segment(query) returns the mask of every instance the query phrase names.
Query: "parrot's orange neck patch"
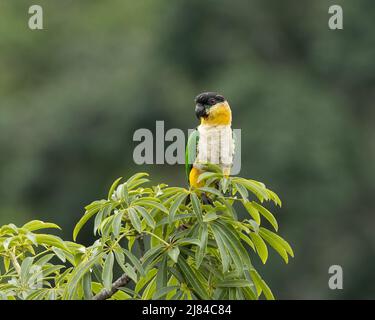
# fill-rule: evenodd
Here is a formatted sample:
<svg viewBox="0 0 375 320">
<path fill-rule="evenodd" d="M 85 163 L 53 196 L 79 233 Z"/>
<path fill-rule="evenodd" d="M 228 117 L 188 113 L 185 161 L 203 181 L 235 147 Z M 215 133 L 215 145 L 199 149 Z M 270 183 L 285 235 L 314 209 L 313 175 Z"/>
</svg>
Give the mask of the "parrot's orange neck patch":
<svg viewBox="0 0 375 320">
<path fill-rule="evenodd" d="M 209 125 L 213 126 L 222 125 L 230 125 L 232 120 L 231 110 L 229 104 L 225 101 L 212 106 L 209 110 L 208 115 L 208 116 L 204 118 L 202 116 L 201 121 L 201 125 Z"/>
</svg>

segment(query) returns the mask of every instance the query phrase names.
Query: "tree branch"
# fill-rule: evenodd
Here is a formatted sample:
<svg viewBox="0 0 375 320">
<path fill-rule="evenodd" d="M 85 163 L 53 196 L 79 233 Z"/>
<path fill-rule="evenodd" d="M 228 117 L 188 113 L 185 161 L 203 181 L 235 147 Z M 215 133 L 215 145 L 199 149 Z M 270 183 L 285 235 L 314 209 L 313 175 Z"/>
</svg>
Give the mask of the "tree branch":
<svg viewBox="0 0 375 320">
<path fill-rule="evenodd" d="M 103 289 L 97 294 L 93 297 L 93 300 L 105 300 L 109 298 L 115 294 L 119 289 L 119 288 L 124 286 L 130 282 L 130 278 L 125 274 L 124 274 L 114 282 L 110 290 L 104 289 Z"/>
</svg>

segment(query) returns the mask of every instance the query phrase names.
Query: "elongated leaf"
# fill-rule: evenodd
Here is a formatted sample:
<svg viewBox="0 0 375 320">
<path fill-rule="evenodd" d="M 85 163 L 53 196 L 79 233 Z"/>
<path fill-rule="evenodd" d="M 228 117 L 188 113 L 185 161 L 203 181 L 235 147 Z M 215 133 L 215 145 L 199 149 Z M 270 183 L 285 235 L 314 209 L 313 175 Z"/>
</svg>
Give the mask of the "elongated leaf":
<svg viewBox="0 0 375 320">
<path fill-rule="evenodd" d="M 277 221 L 271 212 L 265 208 L 261 205 L 253 201 L 252 203 L 254 207 L 258 210 L 260 214 L 264 216 L 270 223 L 274 228 L 277 232 L 278 228 L 278 224 Z"/>
<path fill-rule="evenodd" d="M 168 250 L 168 254 L 171 259 L 176 263 L 177 263 L 180 252 L 180 251 L 178 246 L 174 247 Z"/>
<path fill-rule="evenodd" d="M 241 184 L 233 183 L 236 188 L 245 202 L 248 200 L 248 196 L 249 196 L 247 189 L 242 185 Z"/>
<path fill-rule="evenodd" d="M 170 209 L 169 214 L 169 222 L 171 223 L 174 221 L 175 215 L 182 202 L 186 199 L 187 195 L 188 194 L 184 192 L 177 196 L 177 197 L 173 203 Z"/>
<path fill-rule="evenodd" d="M 252 202 L 246 201 L 244 201 L 243 204 L 246 209 L 250 215 L 256 222 L 259 226 L 261 222 L 260 218 L 260 215 L 257 209 L 252 204 Z"/>
<path fill-rule="evenodd" d="M 248 287 L 254 284 L 250 283 L 249 282 L 247 279 L 234 279 L 232 280 L 224 280 L 217 283 L 216 286 L 219 287 L 235 288 Z"/>
<path fill-rule="evenodd" d="M 219 197 L 219 198 L 223 198 L 223 194 L 218 190 L 214 188 L 208 187 L 202 187 L 197 189 L 198 190 L 202 192 L 207 192 L 205 193 L 213 194 Z"/>
<path fill-rule="evenodd" d="M 66 299 L 70 300 L 74 298 L 76 296 L 78 284 L 81 280 L 83 276 L 86 272 L 89 272 L 90 268 L 102 258 L 103 254 L 104 253 L 101 253 L 97 255 L 90 258 L 90 259 L 76 267 L 72 273 L 69 281 L 65 289 L 63 298 Z"/>
<path fill-rule="evenodd" d="M 65 263 L 66 261 L 66 256 L 64 251 L 58 248 L 55 247 L 51 249 L 53 250 L 53 251 L 60 260 Z"/>
<path fill-rule="evenodd" d="M 141 178 L 149 176 L 149 174 L 144 172 L 139 172 L 141 173 L 137 173 L 130 177 L 127 181 L 128 184 L 132 184 L 131 183 L 141 179 Z"/>
<path fill-rule="evenodd" d="M 115 214 L 112 223 L 112 228 L 113 234 L 116 238 L 117 237 L 119 236 L 122 224 L 123 211 L 119 211 L 119 212 Z"/>
<path fill-rule="evenodd" d="M 240 235 L 241 239 L 249 245 L 254 251 L 256 250 L 254 245 L 252 241 L 251 240 L 248 236 L 242 233 Z"/>
<path fill-rule="evenodd" d="M 278 243 L 285 249 L 287 253 L 293 257 L 294 257 L 294 253 L 291 247 L 288 242 L 278 235 L 271 231 L 265 228 L 261 227 L 260 230 L 262 236 L 265 234 L 269 236 L 269 237 L 273 239 Z"/>
<path fill-rule="evenodd" d="M 267 300 L 273 300 L 275 299 L 272 293 L 272 292 L 268 286 L 255 269 L 251 269 L 250 272 L 251 276 L 256 287 L 259 295 L 260 293 L 259 291 L 263 292 L 263 293 Z"/>
<path fill-rule="evenodd" d="M 150 229 L 154 229 L 156 224 L 154 219 L 151 215 L 147 210 L 140 206 L 135 206 L 134 208 L 141 214 L 146 221 L 146 223 L 152 228 Z"/>
<path fill-rule="evenodd" d="M 227 237 L 230 244 L 233 249 L 234 250 L 230 250 L 230 254 L 231 253 L 235 263 L 236 261 L 234 255 L 235 251 L 238 254 L 243 264 L 248 267 L 252 267 L 249 256 L 247 252 L 241 243 L 239 233 L 241 233 L 241 231 L 237 232 L 230 224 L 225 223 L 222 221 L 218 220 L 214 222 L 224 231 L 224 235 Z"/>
<path fill-rule="evenodd" d="M 94 235 L 96 235 L 96 233 L 99 227 L 102 222 L 104 210 L 102 207 L 102 210 L 101 208 L 95 217 L 94 224 Z"/>
<path fill-rule="evenodd" d="M 159 290 L 167 286 L 168 276 L 168 271 L 167 264 L 168 260 L 166 255 L 164 255 L 159 265 L 159 266 L 156 278 L 156 289 Z"/>
<path fill-rule="evenodd" d="M 110 188 L 108 195 L 108 200 L 111 200 L 112 198 L 112 194 L 113 196 L 114 192 L 122 178 L 121 176 L 120 178 L 119 178 L 115 180 Z"/>
<path fill-rule="evenodd" d="M 183 238 L 179 240 L 175 243 L 182 246 L 186 245 L 193 244 L 197 246 L 200 246 L 201 244 L 200 240 L 197 238 Z"/>
<path fill-rule="evenodd" d="M 288 263 L 288 255 L 286 251 L 279 242 L 278 242 L 273 238 L 261 232 L 260 234 L 265 241 L 274 249 L 275 249 L 283 259 L 286 262 L 284 263 Z"/>
<path fill-rule="evenodd" d="M 199 268 L 203 260 L 204 256 L 206 253 L 208 238 L 208 228 L 205 224 L 201 226 L 199 232 L 199 248 L 197 248 L 196 253 L 195 259 L 196 261 L 196 267 Z"/>
<path fill-rule="evenodd" d="M 200 201 L 198 197 L 195 193 L 191 193 L 191 198 L 193 210 L 195 214 L 196 215 L 199 222 L 201 222 L 203 221 L 202 214 L 202 210 Z"/>
<path fill-rule="evenodd" d="M 266 263 L 268 256 L 268 251 L 267 247 L 265 243 L 261 237 L 255 233 L 250 233 L 250 236 L 254 244 L 260 258 L 264 265 L 264 263 Z"/>
<path fill-rule="evenodd" d="M 195 293 L 199 298 L 204 300 L 208 300 L 209 298 L 207 291 L 205 289 L 205 285 L 199 280 L 200 278 L 197 274 L 197 272 L 191 268 L 187 262 L 181 257 L 178 261 L 178 266 L 185 279 L 188 284 L 190 284 L 194 291 L 194 295 Z"/>
<path fill-rule="evenodd" d="M 153 296 L 153 300 L 163 299 L 167 294 L 175 290 L 179 290 L 180 288 L 180 286 L 174 285 L 176 286 L 171 286 L 163 287 L 159 289 L 155 292 Z"/>
<path fill-rule="evenodd" d="M 68 247 L 66 245 L 62 239 L 56 236 L 45 234 L 35 234 L 35 238 L 37 243 L 40 245 L 47 245 L 55 247 L 60 249 L 69 251 Z"/>
<path fill-rule="evenodd" d="M 106 258 L 103 269 L 102 278 L 104 286 L 107 290 L 110 290 L 112 286 L 113 277 L 113 273 L 114 257 L 113 252 L 109 252 Z"/>
<path fill-rule="evenodd" d="M 22 282 L 25 284 L 29 276 L 30 269 L 32 265 L 34 258 L 32 257 L 27 257 L 22 261 L 21 268 L 21 272 L 20 277 Z"/>
<path fill-rule="evenodd" d="M 224 242 L 219 229 L 214 226 L 211 226 L 211 229 L 214 235 L 214 237 L 216 241 L 222 261 L 223 271 L 224 273 L 228 271 L 230 263 L 230 257 L 225 246 Z"/>
<path fill-rule="evenodd" d="M 228 252 L 236 266 L 236 267 L 241 273 L 244 266 L 244 263 L 240 253 L 237 246 L 240 245 L 242 246 L 239 241 L 233 240 L 226 230 L 224 230 L 218 226 L 216 224 L 214 228 L 217 228 L 220 232 L 221 238 L 223 242 L 225 247 L 227 248 Z"/>
<path fill-rule="evenodd" d="M 211 178 L 220 178 L 221 176 L 221 174 L 212 172 L 205 172 L 201 174 L 200 174 L 197 181 L 199 184 L 202 181 L 207 180 Z"/>
<path fill-rule="evenodd" d="M 86 272 L 82 279 L 82 286 L 84 294 L 85 299 L 87 300 L 91 300 L 93 296 L 92 291 L 91 273 L 90 272 Z"/>
<path fill-rule="evenodd" d="M 142 199 L 140 200 L 136 200 L 138 201 L 134 202 L 134 205 L 139 205 L 139 206 L 155 208 L 167 214 L 169 214 L 169 212 L 167 208 L 162 204 L 156 201 L 146 200 Z"/>
<path fill-rule="evenodd" d="M 78 234 L 81 229 L 86 223 L 89 219 L 99 211 L 99 207 L 94 207 L 94 208 L 86 212 L 79 221 L 76 225 L 73 232 L 73 236 L 74 242 L 76 239 Z"/>
<path fill-rule="evenodd" d="M 156 276 L 158 270 L 155 268 L 153 269 L 151 269 L 145 276 L 140 278 L 135 287 L 135 292 L 138 293 L 144 288 L 144 286 Z"/>
<path fill-rule="evenodd" d="M 125 274 L 136 283 L 137 283 L 138 279 L 137 275 L 134 269 L 130 264 L 127 263 L 123 266 L 121 266 Z"/>
<path fill-rule="evenodd" d="M 57 225 L 53 223 L 48 223 L 38 220 L 33 220 L 23 225 L 22 228 L 27 230 L 30 231 L 34 231 L 42 229 L 53 228 L 62 230 L 61 229 L 58 225 Z"/>
<path fill-rule="evenodd" d="M 216 220 L 219 216 L 214 212 L 211 212 L 207 213 L 205 216 L 204 214 L 203 221 L 204 222 L 208 222 Z"/>
<path fill-rule="evenodd" d="M 129 208 L 128 211 L 130 220 L 134 228 L 140 233 L 142 232 L 141 222 L 139 218 L 136 210 L 132 208 Z"/>
<path fill-rule="evenodd" d="M 140 262 L 137 257 L 128 250 L 124 248 L 122 249 L 125 254 L 130 260 L 133 265 L 142 276 L 146 275 L 145 274 L 144 268 L 142 266 Z"/>
</svg>

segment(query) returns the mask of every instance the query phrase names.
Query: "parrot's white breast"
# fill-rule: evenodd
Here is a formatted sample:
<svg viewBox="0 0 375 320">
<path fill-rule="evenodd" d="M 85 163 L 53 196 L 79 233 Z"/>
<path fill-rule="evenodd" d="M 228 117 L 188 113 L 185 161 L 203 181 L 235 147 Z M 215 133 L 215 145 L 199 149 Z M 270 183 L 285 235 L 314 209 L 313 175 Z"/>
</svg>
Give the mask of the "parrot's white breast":
<svg viewBox="0 0 375 320">
<path fill-rule="evenodd" d="M 219 165 L 223 168 L 229 168 L 233 165 L 234 144 L 232 130 L 230 125 L 219 125 L 217 126 L 205 125 L 198 126 L 199 135 L 199 139 L 197 151 L 197 157 L 195 163 L 196 166 L 199 166 L 199 164 L 208 163 Z"/>
</svg>

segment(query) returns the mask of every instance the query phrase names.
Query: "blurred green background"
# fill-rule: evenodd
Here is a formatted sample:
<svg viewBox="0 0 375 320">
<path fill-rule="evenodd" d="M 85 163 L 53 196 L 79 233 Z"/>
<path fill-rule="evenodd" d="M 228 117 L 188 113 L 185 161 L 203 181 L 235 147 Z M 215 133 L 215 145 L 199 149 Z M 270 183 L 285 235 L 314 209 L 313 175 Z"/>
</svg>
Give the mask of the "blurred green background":
<svg viewBox="0 0 375 320">
<path fill-rule="evenodd" d="M 49 220 L 63 226 L 62 236 L 71 240 L 73 227 L 83 213 L 83 206 L 93 200 L 104 197 L 112 181 L 119 176 L 128 176 L 139 171 L 149 171 L 154 183 L 165 182 L 172 185 L 185 185 L 184 166 L 152 165 L 136 166 L 133 161 L 133 132 L 139 128 L 155 129 L 155 120 L 164 120 L 166 128 L 188 129 L 197 126 L 193 98 L 202 91 L 218 91 L 226 96 L 233 108 L 233 127 L 242 129 L 242 176 L 261 180 L 280 195 L 284 204 L 282 209 L 275 212 L 280 224 L 280 232 L 294 247 L 296 257 L 286 266 L 277 255 L 272 255 L 265 266 L 254 260 L 278 299 L 326 299 L 375 298 L 375 240 L 374 233 L 375 125 L 375 49 L 373 0 L 298 1 L 287 0 L 217 1 L 178 0 L 102 1 L 1 0 L 0 8 L 0 224 L 13 222 L 20 225 L 31 219 Z M 31 31 L 28 27 L 28 9 L 31 4 L 41 4 L 44 10 L 44 31 Z M 344 12 L 344 30 L 333 31 L 328 28 L 328 7 L 333 4 L 342 4 Z M 334 264 L 342 265 L 344 272 L 344 289 L 333 291 L 328 288 L 328 267 Z M 91 228 L 85 228 L 86 235 L 81 235 L 79 241 L 90 243 Z"/>
</svg>

